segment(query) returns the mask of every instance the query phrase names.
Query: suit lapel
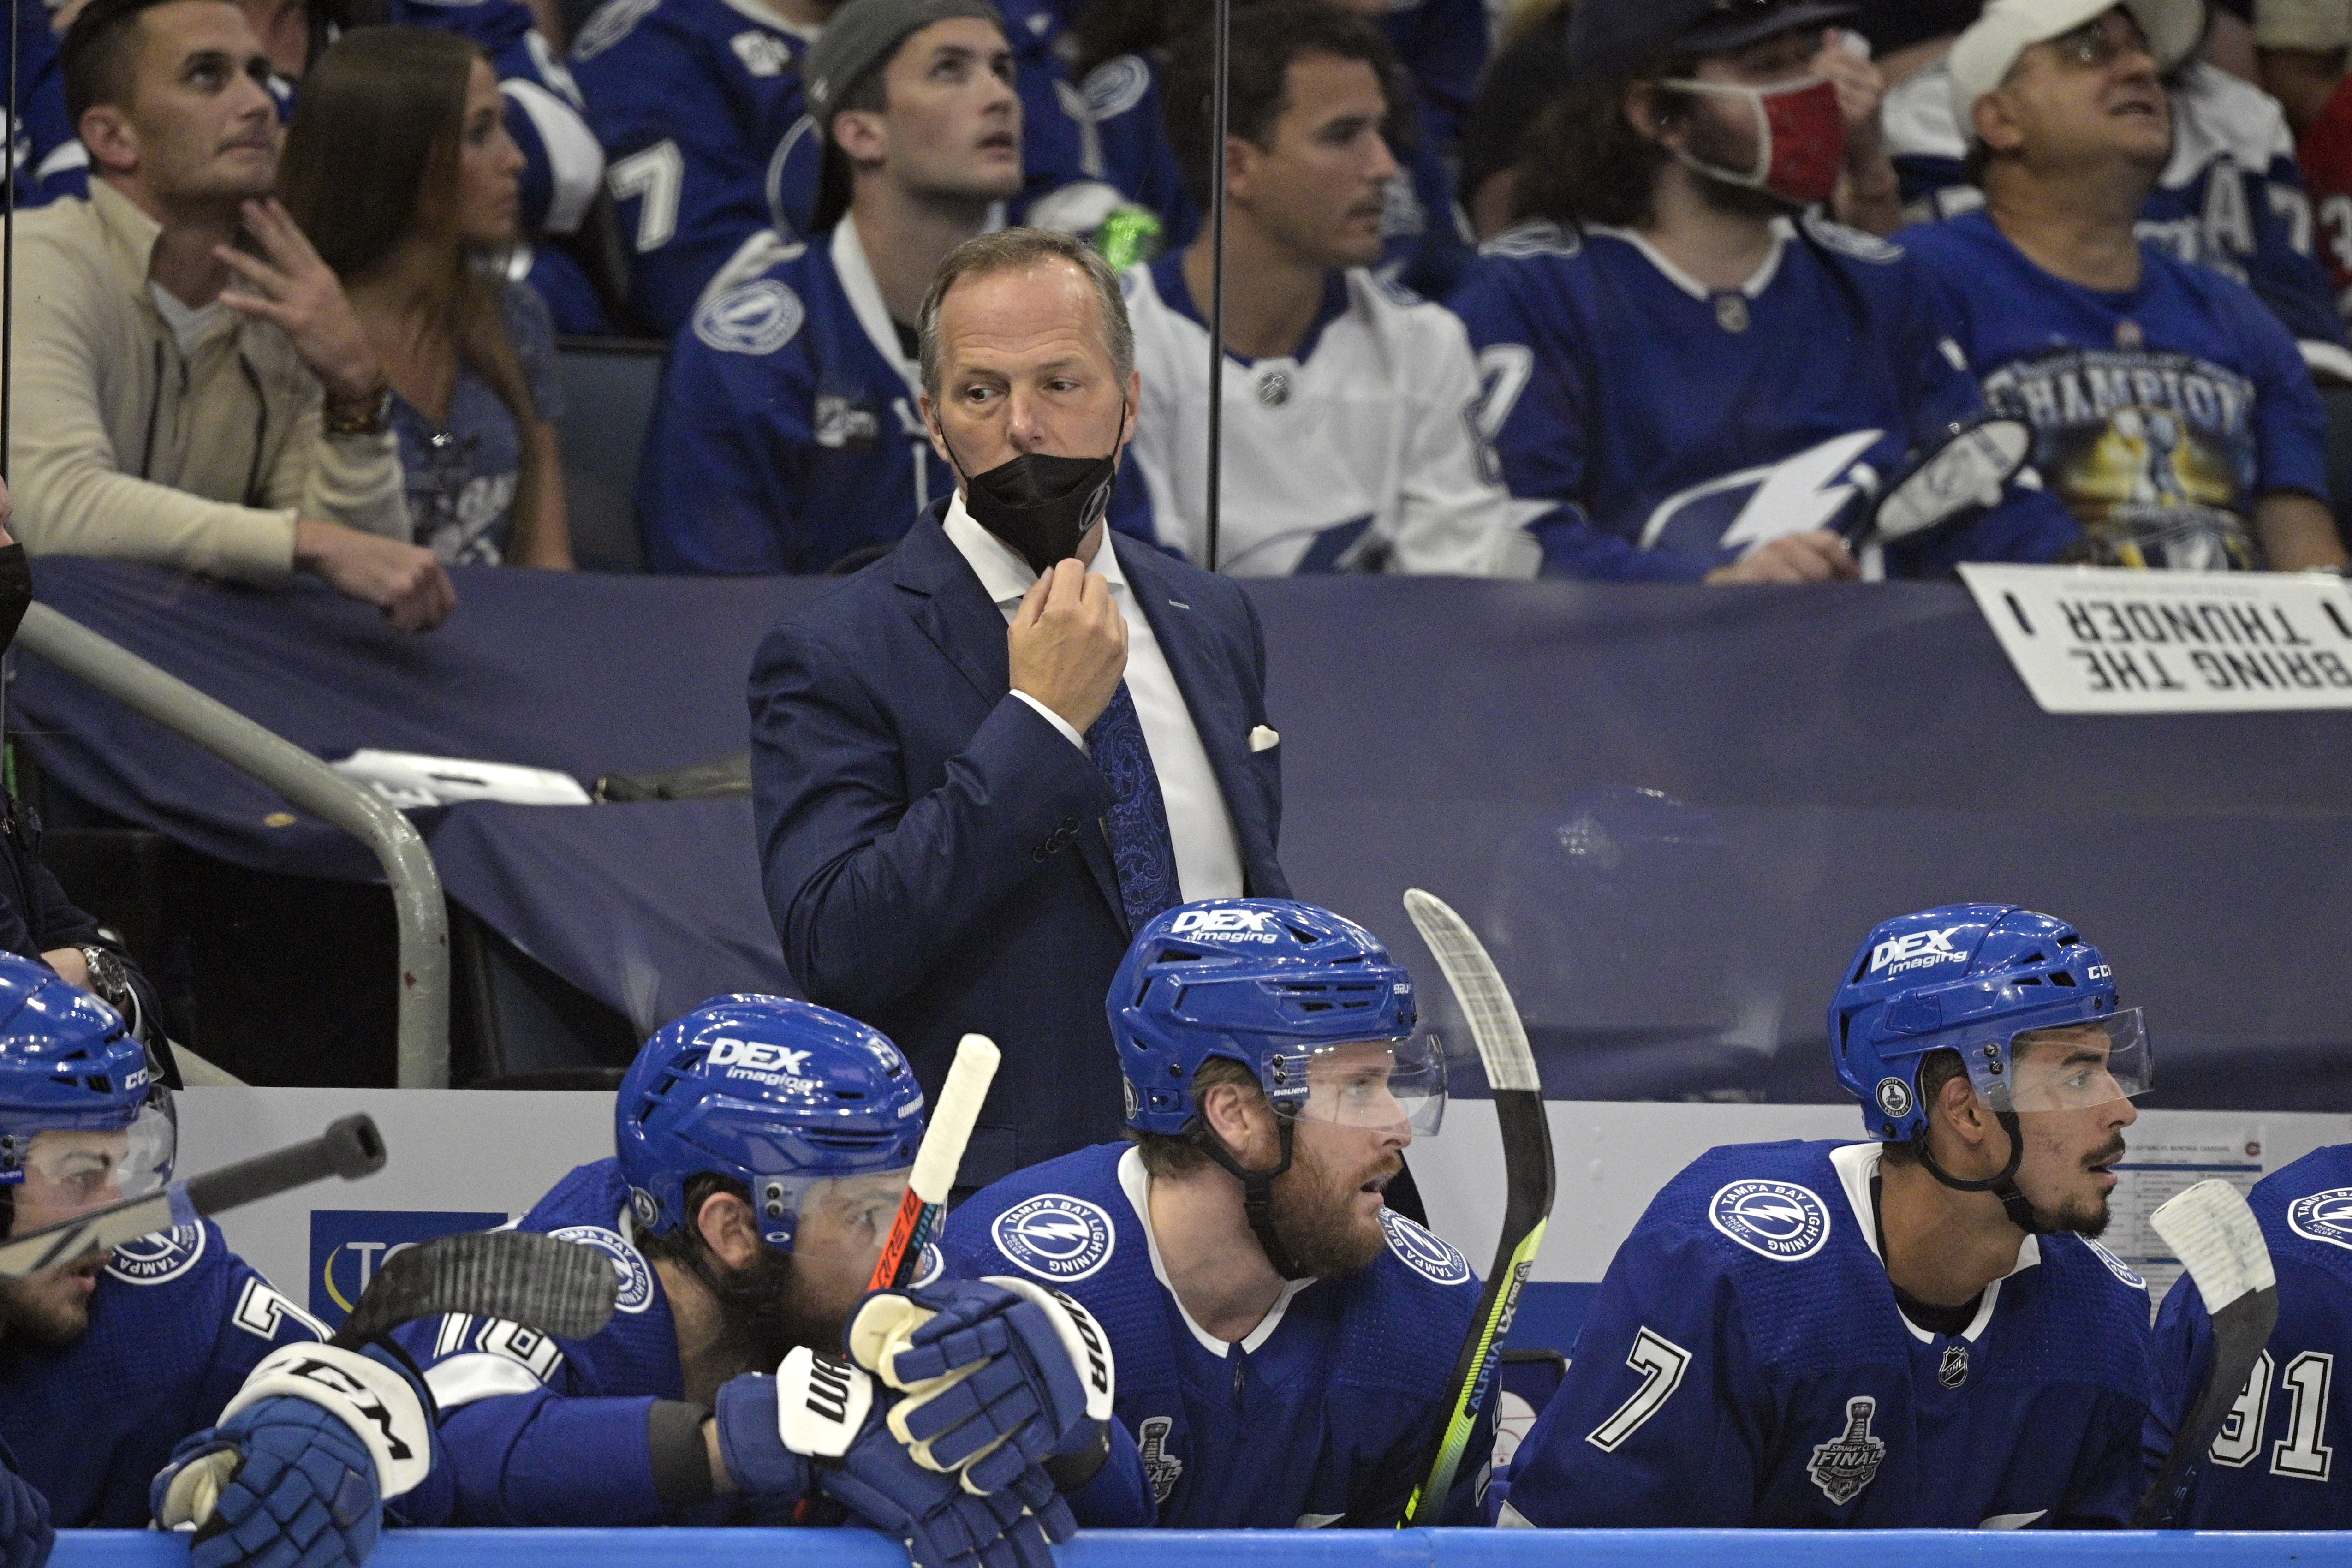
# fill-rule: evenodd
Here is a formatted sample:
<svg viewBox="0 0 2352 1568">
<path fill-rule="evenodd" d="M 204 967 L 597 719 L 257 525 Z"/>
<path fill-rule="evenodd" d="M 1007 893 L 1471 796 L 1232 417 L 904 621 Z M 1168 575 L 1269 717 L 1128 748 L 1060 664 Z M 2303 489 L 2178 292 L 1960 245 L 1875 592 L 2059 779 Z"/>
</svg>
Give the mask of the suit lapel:
<svg viewBox="0 0 2352 1568">
<path fill-rule="evenodd" d="M 893 556 L 896 584 L 909 594 L 916 624 L 992 708 L 1011 691 L 1004 617 L 943 528 L 944 500 L 925 512 L 904 537 Z M 1098 818 L 1077 833 L 1075 846 L 1115 918 L 1124 930 L 1128 921 L 1102 821 Z"/>
<path fill-rule="evenodd" d="M 943 532 L 943 501 L 920 516 L 893 553 L 894 582 L 913 597 L 910 611 L 919 627 L 992 706 L 1010 691 L 1004 619 L 956 546 Z"/>
</svg>

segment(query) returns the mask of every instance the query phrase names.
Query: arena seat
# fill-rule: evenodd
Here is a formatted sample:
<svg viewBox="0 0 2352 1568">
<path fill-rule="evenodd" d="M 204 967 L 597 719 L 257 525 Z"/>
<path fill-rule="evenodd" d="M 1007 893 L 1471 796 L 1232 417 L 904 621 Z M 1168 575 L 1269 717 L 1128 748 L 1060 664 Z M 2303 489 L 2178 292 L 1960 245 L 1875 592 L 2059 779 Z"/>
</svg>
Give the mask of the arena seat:
<svg viewBox="0 0 2352 1568">
<path fill-rule="evenodd" d="M 559 347 L 565 414 L 560 423 L 566 500 L 575 561 L 583 570 L 632 573 L 644 571 L 643 548 L 633 506 L 638 463 L 667 349 L 659 341 L 565 337 Z"/>
</svg>

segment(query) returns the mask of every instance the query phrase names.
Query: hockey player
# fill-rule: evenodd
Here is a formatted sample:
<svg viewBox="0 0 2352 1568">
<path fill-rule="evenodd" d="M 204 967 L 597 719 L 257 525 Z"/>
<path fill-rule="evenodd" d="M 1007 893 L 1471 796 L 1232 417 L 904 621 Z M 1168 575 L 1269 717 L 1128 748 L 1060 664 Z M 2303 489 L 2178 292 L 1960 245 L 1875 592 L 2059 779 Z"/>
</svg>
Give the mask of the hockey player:
<svg viewBox="0 0 2352 1568">
<path fill-rule="evenodd" d="M 199 1220 L 89 1259 L 0 1284 L 0 1443 L 16 1454 L 23 1478 L 45 1495 L 59 1527 L 137 1529 L 150 1521 L 150 1483 L 182 1436 L 211 1425 L 253 1368 L 274 1351 L 325 1339 L 324 1330 L 230 1251 L 217 1226 Z M 118 1015 L 37 964 L 0 953 L 0 1234 L 33 1229 L 160 1186 L 170 1177 L 176 1123 L 169 1092 L 152 1079 L 146 1049 L 126 1036 Z"/>
<path fill-rule="evenodd" d="M 803 1504 L 820 1520 L 847 1516 L 906 1541 L 921 1568 L 986 1560 L 1045 1568 L 1045 1540 L 1066 1535 L 1070 1515 L 1034 1467 L 1021 1467 L 985 1495 L 915 1460 L 887 1421 L 891 1397 L 835 1353 L 887 1238 L 923 1127 L 921 1093 L 905 1059 L 884 1037 L 835 1013 L 781 997 L 719 997 L 655 1033 L 624 1080 L 616 1105 L 617 1156 L 573 1170 L 521 1220 L 521 1226 L 604 1250 L 622 1277 L 616 1311 L 606 1329 L 584 1342 L 541 1338 L 509 1323 L 457 1315 L 408 1326 L 395 1335 L 422 1365 L 441 1413 L 445 1521 L 453 1524 L 611 1526 L 791 1521 Z M 1081 1501 L 1125 1494 L 1139 1514 L 1143 1479 L 1132 1448 L 1115 1446 Z"/>
<path fill-rule="evenodd" d="M 1113 982 L 1107 1004 L 1126 1082 L 1131 1144 L 1103 1144 L 1030 1168 L 982 1190 L 952 1212 L 943 1245 L 950 1273 L 1025 1275 L 1078 1299 L 1101 1321 L 1118 1357 L 1117 1415 L 1140 1448 L 1163 1528 L 1384 1527 L 1398 1521 L 1449 1405 L 1452 1373 L 1480 1289 L 1465 1258 L 1450 1245 L 1385 1206 L 1382 1194 L 1415 1134 L 1435 1132 L 1444 1100 L 1444 1059 L 1417 1025 L 1412 980 L 1369 932 L 1325 910 L 1286 900 L 1213 900 L 1170 910 L 1143 927 Z M 1447 1510 L 1466 1522 L 1492 1442 L 1491 1425 L 1475 1435 Z"/>
<path fill-rule="evenodd" d="M 2190 1529 L 2338 1531 L 2352 1527 L 2352 1469 L 2336 1471 L 2335 1460 L 2352 1447 L 2352 1394 L 2333 1387 L 2338 1366 L 2352 1362 L 2352 1143 L 2322 1148 L 2260 1181 L 2250 1196 L 2278 1279 L 2279 1320 L 2232 1412 L 2190 1480 L 2187 1497 L 2168 1522 Z M 2155 1404 L 2147 1427 L 2149 1464 L 2160 1463 L 2210 1373 L 2213 1352 L 2210 1320 L 2193 1280 L 2184 1273 L 2166 1297 L 2155 1330 Z"/>
<path fill-rule="evenodd" d="M 1478 374 L 1460 323 L 1451 313 L 1379 281 L 1368 268 L 1381 258 L 1385 194 L 1399 168 L 1382 132 L 1400 76 L 1391 50 L 1376 23 L 1317 0 L 1269 0 L 1237 10 L 1232 19 L 1230 133 L 1223 148 L 1211 145 L 1206 50 L 1179 55 L 1168 86 L 1179 153 L 1194 202 L 1205 209 L 1213 179 L 1227 182 L 1224 475 L 1219 559 L 1207 561 L 1205 468 L 1208 336 L 1204 321 L 1213 254 L 1209 234 L 1124 278 L 1144 394 L 1131 453 L 1148 485 L 1158 542 L 1194 563 L 1249 576 L 1345 571 L 1531 575 L 1538 556 L 1533 542 L 1513 526 L 1509 502 L 1469 414 L 1478 399 Z"/>
<path fill-rule="evenodd" d="M 1513 494 L 1543 543 L 1547 574 L 1594 578 L 1723 583 L 1827 581 L 1860 574 L 1849 541 L 1869 532 L 1875 500 L 1982 414 L 1982 398 L 1950 347 L 1927 280 L 1896 247 L 1825 220 L 1816 210 L 1855 169 L 1847 151 L 1850 115 L 1874 125 L 1875 106 L 1845 101 L 1828 73 L 1826 25 L 1847 8 L 1811 1 L 1716 6 L 1706 0 L 1579 0 L 1569 19 L 1570 88 L 1528 139 L 1515 193 L 1519 226 L 1496 238 L 1454 301 L 1478 349 L 1486 396 L 1479 414 Z M 1885 552 L 1888 574 L 1931 574 L 1964 559 L 2050 560 L 2079 537 L 2062 507 L 1994 472 L 1932 530 Z"/>
<path fill-rule="evenodd" d="M 1580 1333 L 1568 1377 L 1515 1456 L 1502 1523 L 1547 1526 L 2019 1528 L 2128 1523 L 2143 1484 L 2138 1445 L 2147 1407 L 2148 1300 L 2141 1279 L 2097 1245 L 2136 1095 L 2148 1087 L 2148 1045 L 2138 1009 L 2121 1010 L 2110 963 L 2061 921 L 2012 907 L 1963 903 L 1882 922 L 1854 953 L 1827 1015 L 1838 1079 L 1862 1104 L 1867 1143 L 1787 1142 L 1723 1147 L 1701 1156 L 1663 1189 L 1614 1258 Z"/>
<path fill-rule="evenodd" d="M 2247 285 L 2293 335 L 2313 372 L 2336 381 L 2352 380 L 2352 353 L 2314 241 L 2314 213 L 2294 139 L 2278 102 L 2252 83 L 2195 55 L 2209 16 L 2204 0 L 2134 0 L 2132 10 L 2152 43 L 2176 121 L 2173 150 L 2137 222 L 2137 235 L 2187 261 L 2204 263 Z M 1906 79 L 1887 95 L 1885 114 L 1890 153 L 1902 180 L 1907 213 L 1920 220 L 1941 219 L 1981 207 L 1985 197 L 1968 176 L 1966 142 L 1955 120 L 1949 70 L 1940 62 Z"/>
<path fill-rule="evenodd" d="M 815 241 L 749 245 L 711 286 L 671 352 L 647 442 L 636 503 L 651 570 L 703 573 L 822 573 L 855 552 L 886 550 L 953 477 L 934 465 L 921 416 L 915 318 L 940 260 L 987 225 L 992 206 L 1019 194 L 1022 178 L 1022 105 L 1013 88 L 1013 58 L 997 8 L 987 0 L 863 0 L 831 25 L 808 55 L 814 111 L 826 121 L 827 155 L 851 190 L 847 212 Z"/>
<path fill-rule="evenodd" d="M 2202 570 L 2260 567 L 2296 571 L 2348 564 L 2327 508 L 2324 416 L 2301 354 L 2275 318 L 2241 284 L 2136 237 L 2136 225 L 2172 152 L 2175 128 L 2157 63 L 2172 47 L 2142 29 L 2142 13 L 2168 37 L 2194 0 L 2115 5 L 2098 0 L 1994 0 L 1947 57 L 1955 113 L 1969 132 L 1985 208 L 1904 231 L 1901 241 L 1946 288 L 1958 342 L 1995 411 L 2024 419 L 2035 428 L 2034 465 L 2079 521 L 2093 558 L 2109 564 Z"/>
</svg>

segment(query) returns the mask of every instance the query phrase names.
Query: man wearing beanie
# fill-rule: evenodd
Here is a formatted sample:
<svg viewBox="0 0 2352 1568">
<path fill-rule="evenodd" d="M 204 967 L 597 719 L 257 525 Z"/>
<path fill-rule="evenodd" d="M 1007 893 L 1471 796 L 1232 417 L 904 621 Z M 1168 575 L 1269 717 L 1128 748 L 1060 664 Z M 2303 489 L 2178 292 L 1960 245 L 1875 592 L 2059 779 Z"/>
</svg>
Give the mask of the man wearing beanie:
<svg viewBox="0 0 2352 1568">
<path fill-rule="evenodd" d="M 991 0 L 850 0 L 808 53 L 805 90 L 825 139 L 820 237 L 803 245 L 768 232 L 713 279 L 673 347 L 646 449 L 637 504 L 653 571 L 724 574 L 819 573 L 886 550 L 953 480 L 933 458 L 920 415 L 915 317 L 940 260 L 989 225 L 992 209 L 1021 191 L 1023 113 L 1003 25 Z M 824 504 L 852 495 L 856 506 Z"/>
<path fill-rule="evenodd" d="M 2174 569 L 2341 568 L 2347 562 L 2326 503 L 2325 419 L 2295 342 L 2242 284 L 2137 239 L 2134 226 L 2173 149 L 2173 119 L 2157 62 L 2174 56 L 2202 23 L 2196 0 L 1995 0 L 1955 44 L 1948 61 L 1955 115 L 1969 140 L 1969 172 L 1987 195 L 1983 210 L 1905 231 L 1898 238 L 1946 286 L 1961 345 L 1991 407 L 2034 426 L 2034 465 L 2084 529 L 2091 559 L 2109 564 Z"/>
</svg>

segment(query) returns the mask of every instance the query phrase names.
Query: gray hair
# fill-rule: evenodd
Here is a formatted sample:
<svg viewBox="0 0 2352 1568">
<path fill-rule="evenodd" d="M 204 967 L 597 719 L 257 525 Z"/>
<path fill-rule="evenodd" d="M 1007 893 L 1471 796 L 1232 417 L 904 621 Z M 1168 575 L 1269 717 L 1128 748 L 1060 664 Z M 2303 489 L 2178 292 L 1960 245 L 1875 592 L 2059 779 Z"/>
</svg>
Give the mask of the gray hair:
<svg viewBox="0 0 2352 1568">
<path fill-rule="evenodd" d="M 955 248 L 942 262 L 921 305 L 918 322 L 920 372 L 924 390 L 937 402 L 940 378 L 939 321 L 945 295 L 960 279 L 1025 270 L 1049 259 L 1059 258 L 1080 269 L 1094 289 L 1104 327 L 1107 349 L 1123 392 L 1134 367 L 1134 337 L 1118 277 L 1098 252 L 1082 239 L 1062 232 L 1032 227 L 1011 227 L 974 237 Z"/>
</svg>

